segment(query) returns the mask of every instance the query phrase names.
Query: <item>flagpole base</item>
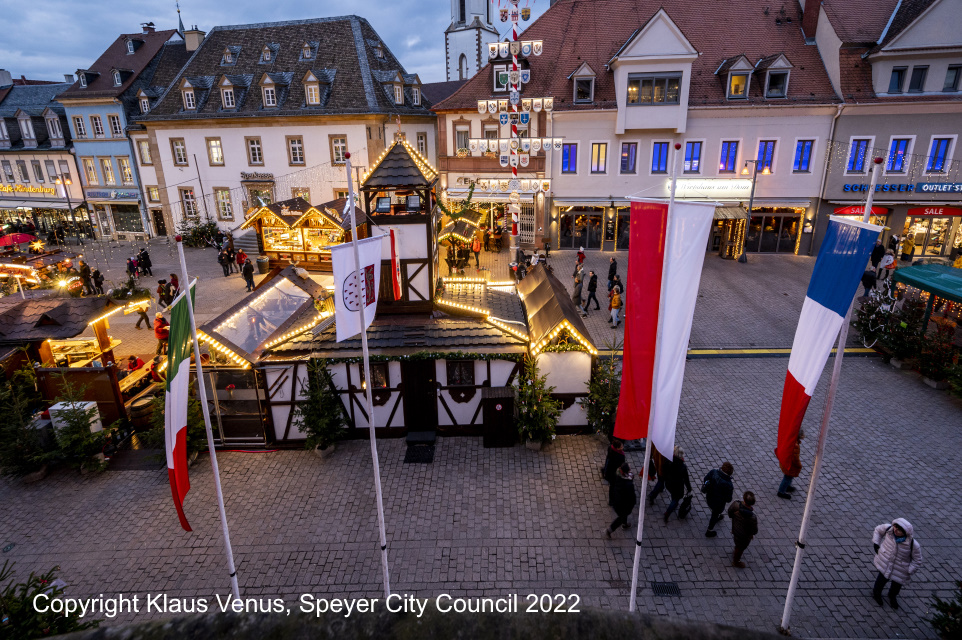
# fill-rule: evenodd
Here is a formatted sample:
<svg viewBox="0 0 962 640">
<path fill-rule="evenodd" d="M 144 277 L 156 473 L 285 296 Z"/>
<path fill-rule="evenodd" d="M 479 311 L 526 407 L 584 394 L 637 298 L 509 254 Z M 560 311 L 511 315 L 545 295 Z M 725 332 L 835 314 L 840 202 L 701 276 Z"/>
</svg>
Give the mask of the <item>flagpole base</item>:
<svg viewBox="0 0 962 640">
<path fill-rule="evenodd" d="M 780 626 L 779 625 L 776 629 L 779 634 L 785 636 L 791 636 L 791 634 L 790 629 Z"/>
</svg>

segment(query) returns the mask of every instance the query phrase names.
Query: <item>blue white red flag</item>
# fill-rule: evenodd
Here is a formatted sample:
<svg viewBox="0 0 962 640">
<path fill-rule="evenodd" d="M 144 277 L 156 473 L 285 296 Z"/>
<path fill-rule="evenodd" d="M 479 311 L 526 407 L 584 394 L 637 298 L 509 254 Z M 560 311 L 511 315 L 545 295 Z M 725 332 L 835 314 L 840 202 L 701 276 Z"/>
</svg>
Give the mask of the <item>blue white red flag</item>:
<svg viewBox="0 0 962 640">
<path fill-rule="evenodd" d="M 820 249 L 797 326 L 784 387 L 779 422 L 777 447 L 775 452 L 783 472 L 788 473 L 800 427 L 820 376 L 851 305 L 861 277 L 882 227 L 831 215 L 827 232 Z"/>
</svg>

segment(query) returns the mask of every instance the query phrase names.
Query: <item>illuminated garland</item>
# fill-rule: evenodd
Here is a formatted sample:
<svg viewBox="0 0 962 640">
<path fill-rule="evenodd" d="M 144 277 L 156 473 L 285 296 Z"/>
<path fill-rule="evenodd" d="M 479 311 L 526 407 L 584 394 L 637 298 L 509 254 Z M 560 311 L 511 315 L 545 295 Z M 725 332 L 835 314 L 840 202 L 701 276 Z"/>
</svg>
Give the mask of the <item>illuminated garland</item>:
<svg viewBox="0 0 962 640">
<path fill-rule="evenodd" d="M 250 364 L 247 360 L 220 343 L 210 336 L 198 330 L 197 335 L 198 340 L 206 343 L 211 348 L 225 356 L 242 368 L 249 368 Z"/>
<path fill-rule="evenodd" d="M 390 355 L 372 354 L 369 358 L 370 362 L 414 361 L 423 360 L 466 360 L 522 362 L 525 357 L 523 353 L 482 353 L 457 351 L 453 352 L 435 352 L 422 351 L 411 354 L 405 355 Z M 338 363 L 355 364 L 363 362 L 363 357 L 346 357 L 344 358 L 324 358 L 329 363 Z"/>
<path fill-rule="evenodd" d="M 324 319 L 333 315 L 333 312 L 325 312 L 317 315 L 309 322 L 302 326 L 288 332 L 265 345 L 265 349 L 270 348 L 297 336 L 311 329 L 321 322 Z"/>
</svg>

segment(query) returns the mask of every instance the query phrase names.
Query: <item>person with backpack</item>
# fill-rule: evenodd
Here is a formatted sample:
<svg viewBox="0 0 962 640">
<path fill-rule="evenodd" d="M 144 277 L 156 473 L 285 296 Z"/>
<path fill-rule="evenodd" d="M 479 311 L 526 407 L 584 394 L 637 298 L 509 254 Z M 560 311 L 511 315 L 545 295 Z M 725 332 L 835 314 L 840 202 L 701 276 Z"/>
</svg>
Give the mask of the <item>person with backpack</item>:
<svg viewBox="0 0 962 640">
<path fill-rule="evenodd" d="M 730 462 L 725 461 L 720 468 L 711 470 L 704 478 L 701 490 L 704 495 L 711 514 L 705 536 L 710 538 L 718 536 L 713 527 L 724 518 L 725 505 L 733 499 L 733 484 L 732 480 L 733 466 Z"/>
<path fill-rule="evenodd" d="M 626 460 L 622 441 L 618 439 L 614 439 L 610 445 L 607 453 L 605 462 L 601 470 L 601 475 L 602 479 L 608 481 L 610 485 L 614 480 L 617 471 Z"/>
<path fill-rule="evenodd" d="M 634 485 L 629 465 L 626 461 L 618 469 L 609 490 L 609 505 L 613 507 L 617 516 L 606 530 L 606 536 L 610 539 L 613 532 L 620 526 L 626 530 L 630 528 L 628 519 L 637 502 Z"/>
<path fill-rule="evenodd" d="M 476 268 L 480 268 L 479 256 L 481 249 L 481 241 L 479 235 L 475 234 L 472 242 L 471 249 L 475 257 L 476 263 Z"/>
<path fill-rule="evenodd" d="M 882 591 L 888 581 L 892 582 L 889 592 L 889 604 L 894 610 L 899 608 L 897 597 L 903 585 L 907 584 L 918 569 L 922 560 L 922 556 L 919 543 L 915 540 L 913 525 L 904 518 L 897 518 L 890 524 L 882 524 L 876 527 L 873 534 L 873 544 L 875 552 L 874 565 L 879 572 L 873 588 L 873 598 L 879 606 L 883 606 Z"/>
<path fill-rule="evenodd" d="M 158 305 L 164 307 L 169 306 L 173 298 L 168 299 L 169 293 L 169 288 L 165 279 L 158 280 L 158 284 L 156 291 L 158 298 Z"/>
<path fill-rule="evenodd" d="M 735 547 L 732 560 L 732 566 L 738 568 L 745 568 L 746 564 L 741 559 L 744 552 L 748 547 L 753 538 L 758 532 L 757 518 L 754 512 L 755 496 L 753 492 L 747 490 L 743 495 L 742 500 L 733 502 L 729 507 L 727 512 L 732 521 L 732 531 Z"/>
<path fill-rule="evenodd" d="M 662 520 L 667 524 L 670 516 L 678 506 L 684 496 L 692 491 L 688 470 L 684 460 L 684 452 L 681 447 L 675 446 L 673 452 L 673 460 L 663 463 L 662 472 L 664 479 L 664 485 L 670 495 L 671 499 Z"/>
</svg>

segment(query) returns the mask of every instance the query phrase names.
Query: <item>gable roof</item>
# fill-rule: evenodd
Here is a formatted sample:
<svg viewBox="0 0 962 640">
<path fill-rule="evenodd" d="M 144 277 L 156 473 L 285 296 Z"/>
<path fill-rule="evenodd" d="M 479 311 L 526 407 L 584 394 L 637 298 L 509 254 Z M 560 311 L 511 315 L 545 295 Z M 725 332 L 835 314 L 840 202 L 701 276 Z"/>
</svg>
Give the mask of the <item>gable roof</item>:
<svg viewBox="0 0 962 640">
<path fill-rule="evenodd" d="M 432 104 L 436 104 L 444 100 L 464 85 L 467 80 L 457 80 L 453 81 L 449 81 L 421 84 L 422 96 Z"/>
<path fill-rule="evenodd" d="M 361 178 L 361 185 L 362 189 L 373 187 L 431 186 L 437 179 L 438 173 L 425 159 L 404 140 L 396 140 L 385 151 L 372 168 Z"/>
<path fill-rule="evenodd" d="M 594 356 L 597 352 L 587 329 L 568 292 L 557 278 L 545 268 L 543 264 L 537 264 L 518 284 L 517 289 L 523 303 L 527 319 L 530 342 L 534 354 L 541 351 L 557 337 L 556 331 L 560 329 L 576 335 Z"/>
<path fill-rule="evenodd" d="M 0 307 L 0 344 L 20 344 L 49 339 L 63 339 L 75 337 L 83 332 L 91 321 L 120 305 L 101 297 L 75 298 L 45 297 L 22 300 L 18 297 L 4 300 Z"/>
<path fill-rule="evenodd" d="M 352 15 L 292 21 L 213 27 L 150 112 L 136 119 L 142 121 L 320 114 L 354 114 L 431 115 L 428 101 L 415 106 L 411 99 L 398 106 L 383 89 L 377 77 L 382 73 L 408 74 L 365 19 Z M 219 99 L 210 99 L 212 82 L 226 72 L 238 75 L 252 74 L 259 83 L 266 71 L 274 82 L 285 80 L 278 87 L 276 107 L 265 108 L 259 91 L 249 91 L 237 99 L 235 108 L 224 110 Z M 307 105 L 302 79 L 309 70 L 326 77 L 332 84 L 319 105 Z M 185 111 L 179 92 L 180 80 L 188 77 L 195 88 L 196 109 Z M 309 59 L 303 57 L 304 42 L 316 43 L 316 50 Z M 237 52 L 230 65 L 221 64 L 226 49 Z M 272 52 L 270 63 L 262 62 L 262 53 L 266 45 Z M 375 48 L 381 48 L 382 58 L 375 54 Z"/>
<path fill-rule="evenodd" d="M 844 43 L 857 43 L 868 44 L 877 42 L 884 30 L 897 6 L 904 0 L 822 0 L 822 6 L 838 38 Z"/>
<path fill-rule="evenodd" d="M 555 111 L 609 109 L 617 107 L 613 72 L 606 66 L 662 8 L 699 55 L 693 62 L 689 93 L 689 106 L 732 104 L 727 98 L 725 81 L 714 74 L 723 60 L 744 54 L 753 62 L 782 51 L 794 64 L 787 98 L 779 103 L 819 104 L 839 102 L 816 47 L 807 45 L 797 22 L 790 14 L 781 19 L 777 10 L 764 15 L 764 6 L 758 3 L 733 3 L 725 5 L 725 20 L 705 18 L 718 12 L 716 0 L 663 0 L 656 4 L 643 0 L 565 0 L 554 4 L 524 32 L 523 40 L 543 40 L 543 55 L 529 57 L 523 62 L 531 67 L 531 81 L 522 88 L 522 97 L 538 96 L 553 97 Z M 508 97 L 504 92 L 493 93 L 490 62 L 449 98 L 434 106 L 434 111 L 457 110 L 477 110 L 477 100 Z M 593 104 L 573 103 L 569 75 L 585 62 L 597 72 Z M 749 99 L 738 101 L 739 105 L 764 103 L 762 83 L 752 83 Z"/>
<path fill-rule="evenodd" d="M 891 17 L 889 22 L 881 34 L 876 46 L 870 50 L 869 54 L 879 51 L 891 43 L 907 29 L 939 0 L 903 0 L 897 6 Z"/>
</svg>

